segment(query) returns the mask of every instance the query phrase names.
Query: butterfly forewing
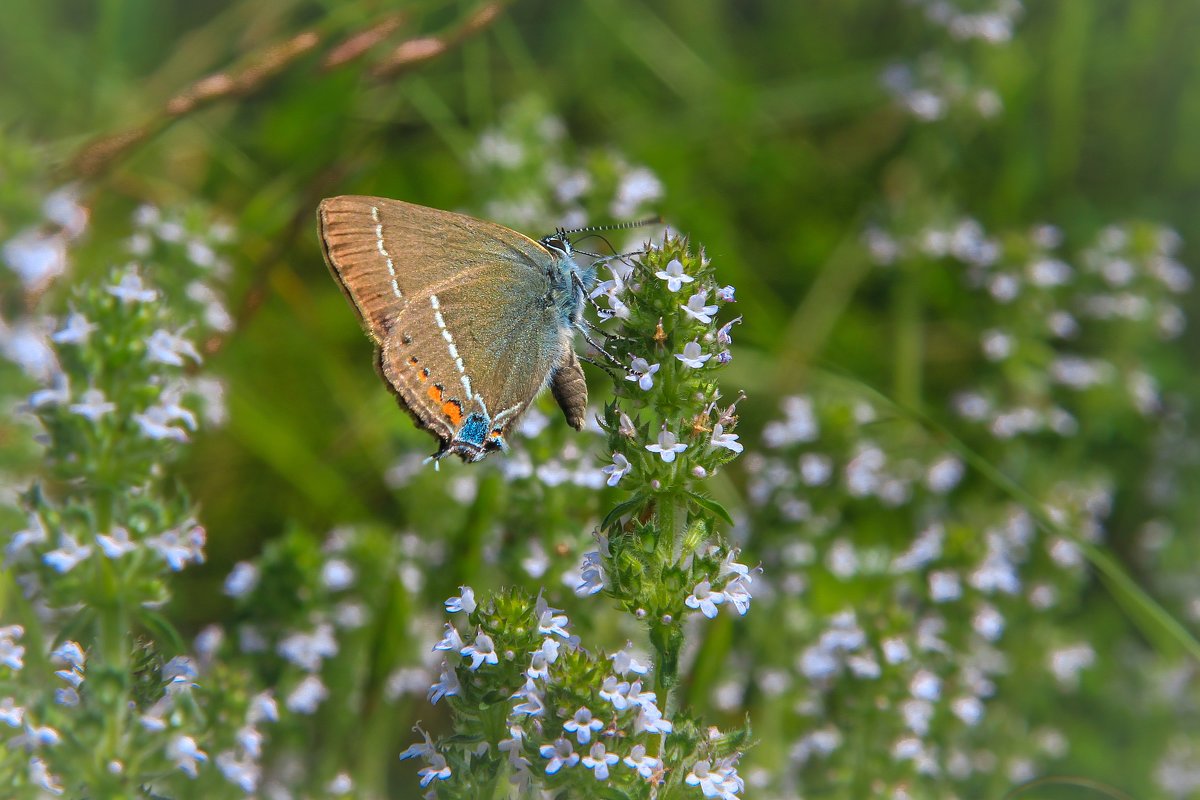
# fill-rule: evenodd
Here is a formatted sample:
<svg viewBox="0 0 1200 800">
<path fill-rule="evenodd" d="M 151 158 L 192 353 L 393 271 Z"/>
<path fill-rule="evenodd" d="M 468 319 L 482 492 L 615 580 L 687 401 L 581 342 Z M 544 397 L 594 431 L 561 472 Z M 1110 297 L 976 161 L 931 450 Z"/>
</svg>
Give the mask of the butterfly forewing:
<svg viewBox="0 0 1200 800">
<path fill-rule="evenodd" d="M 570 348 L 570 333 L 559 323 L 549 303 L 553 257 L 540 244 L 510 229 L 466 216 L 383 198 L 348 196 L 323 200 L 319 211 L 322 241 L 327 262 L 379 348 L 379 370 L 417 422 L 448 444 L 464 418 L 473 411 L 485 411 L 503 432 L 522 413 Z"/>
</svg>

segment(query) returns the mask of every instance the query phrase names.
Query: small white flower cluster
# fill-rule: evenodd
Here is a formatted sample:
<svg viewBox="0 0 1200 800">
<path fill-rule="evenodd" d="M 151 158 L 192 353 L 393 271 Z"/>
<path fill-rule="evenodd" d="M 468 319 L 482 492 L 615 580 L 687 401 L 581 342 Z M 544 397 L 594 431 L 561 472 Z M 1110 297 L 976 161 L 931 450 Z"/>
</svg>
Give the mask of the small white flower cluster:
<svg viewBox="0 0 1200 800">
<path fill-rule="evenodd" d="M 712 582 L 708 577 L 699 582 L 685 600 L 685 606 L 698 610 L 709 619 L 715 618 L 718 612 L 718 606 L 725 605 L 743 616 L 748 612 L 752 598 L 750 588 L 756 572 L 761 572 L 761 567 L 753 570 L 735 560 L 738 555 L 738 550 L 729 550 L 719 564 L 716 580 L 724 582 L 721 589 L 715 590 Z M 720 548 L 714 546 L 710 552 L 710 556 L 715 557 L 720 555 Z"/>
<path fill-rule="evenodd" d="M 27 291 L 39 295 L 54 280 L 67 270 L 69 245 L 86 231 L 90 211 L 79 202 L 79 187 L 68 185 L 53 191 L 44 198 L 41 207 L 42 223 L 25 228 L 0 245 L 0 260 L 18 276 Z"/>
</svg>

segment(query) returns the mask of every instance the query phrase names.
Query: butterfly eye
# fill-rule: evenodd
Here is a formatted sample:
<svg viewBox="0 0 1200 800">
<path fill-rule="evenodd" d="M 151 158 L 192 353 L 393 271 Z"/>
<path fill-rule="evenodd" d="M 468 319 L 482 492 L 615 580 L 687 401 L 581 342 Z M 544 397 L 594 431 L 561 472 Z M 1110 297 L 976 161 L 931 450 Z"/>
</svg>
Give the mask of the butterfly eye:
<svg viewBox="0 0 1200 800">
<path fill-rule="evenodd" d="M 571 246 L 565 237 L 559 234 L 555 234 L 542 239 L 541 244 L 548 249 L 564 256 L 571 254 Z"/>
</svg>

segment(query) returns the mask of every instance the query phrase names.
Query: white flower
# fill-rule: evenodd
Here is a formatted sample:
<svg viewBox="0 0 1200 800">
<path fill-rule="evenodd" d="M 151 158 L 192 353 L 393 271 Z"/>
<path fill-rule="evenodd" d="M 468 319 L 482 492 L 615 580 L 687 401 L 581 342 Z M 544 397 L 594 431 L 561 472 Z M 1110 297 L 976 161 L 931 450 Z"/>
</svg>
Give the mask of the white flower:
<svg viewBox="0 0 1200 800">
<path fill-rule="evenodd" d="M 685 778 L 685 782 L 691 786 L 699 786 L 705 797 L 719 797 L 722 793 L 720 786 L 724 776 L 719 773 L 711 771 L 711 764 L 706 759 L 695 763 Z"/>
<path fill-rule="evenodd" d="M 89 321 L 83 315 L 73 311 L 68 316 L 63 328 L 51 335 L 51 339 L 57 344 L 81 344 L 87 341 L 91 333 L 98 327 Z"/>
<path fill-rule="evenodd" d="M 541 746 L 538 751 L 542 757 L 550 759 L 545 769 L 546 774 L 555 774 L 564 766 L 570 767 L 579 762 L 580 758 L 574 751 L 570 741 L 564 738 L 560 738 L 553 743 Z"/>
<path fill-rule="evenodd" d="M 729 450 L 735 453 L 741 453 L 744 449 L 742 444 L 738 440 L 740 435 L 731 433 L 725 433 L 723 425 L 717 422 L 713 429 L 711 439 L 711 445 L 714 447 L 721 447 Z"/>
<path fill-rule="evenodd" d="M 637 431 L 632 421 L 625 412 L 620 412 L 619 419 L 618 432 L 623 436 L 630 438 L 636 435 Z"/>
<path fill-rule="evenodd" d="M 706 579 L 696 585 L 692 592 L 685 600 L 685 605 L 694 609 L 698 609 L 709 619 L 715 618 L 718 612 L 717 606 L 725 601 L 725 596 L 719 592 L 713 592 L 710 581 Z"/>
<path fill-rule="evenodd" d="M 13 272 L 17 274 L 26 288 L 35 289 L 43 287 L 67 269 L 67 242 L 65 237 L 56 233 L 44 233 L 28 228 L 6 242 L 0 252 L 0 256 Z"/>
<path fill-rule="evenodd" d="M 72 413 L 77 414 L 95 422 L 105 415 L 114 411 L 116 407 L 114 403 L 108 402 L 103 391 L 95 388 L 90 388 L 83 393 L 79 403 L 71 404 L 67 409 Z"/>
<path fill-rule="evenodd" d="M 743 617 L 748 611 L 752 597 L 750 591 L 750 577 L 746 575 L 737 577 L 726 586 L 721 594 L 722 598 L 730 604 Z"/>
<path fill-rule="evenodd" d="M 533 717 L 544 715 L 545 706 L 538 688 L 536 684 L 530 680 L 518 692 L 513 695 L 511 699 L 521 699 L 523 702 L 513 707 L 513 715 L 525 715 Z"/>
<path fill-rule="evenodd" d="M 563 730 L 569 733 L 575 733 L 578 741 L 582 745 L 588 744 L 591 740 L 593 732 L 598 732 L 604 728 L 604 724 L 601 720 L 593 718 L 592 712 L 586 707 L 582 707 L 577 710 L 572 718 L 563 724 Z"/>
<path fill-rule="evenodd" d="M 167 746 L 166 751 L 167 757 L 174 762 L 176 767 L 192 778 L 196 778 L 198 774 L 198 764 L 207 761 L 207 754 L 200 749 L 192 737 L 180 735 L 173 738 Z"/>
<path fill-rule="evenodd" d="M 609 767 L 621 760 L 617 754 L 607 752 L 604 743 L 596 742 L 591 747 L 588 755 L 582 758 L 582 762 L 586 768 L 593 770 L 596 780 L 603 781 L 609 777 Z"/>
<path fill-rule="evenodd" d="M 124 527 L 118 526 L 113 529 L 112 535 L 99 534 L 95 535 L 96 542 L 103 554 L 110 559 L 116 559 L 137 549 L 137 543 L 131 541 L 128 531 Z"/>
<path fill-rule="evenodd" d="M 239 562 L 234 567 L 225 580 L 223 590 L 226 595 L 236 598 L 244 597 L 254 590 L 259 580 L 259 568 L 251 562 Z"/>
<path fill-rule="evenodd" d="M 320 704 L 329 694 L 328 690 L 317 675 L 309 675 L 301 681 L 286 699 L 285 706 L 291 711 L 298 714 L 311 714 L 315 712 Z"/>
<path fill-rule="evenodd" d="M 623 676 L 627 675 L 631 672 L 639 675 L 646 674 L 649 668 L 649 665 L 640 660 L 635 658 L 631 650 L 631 645 L 627 645 L 626 647 L 609 656 L 609 659 L 613 661 L 613 669 L 619 675 Z"/>
<path fill-rule="evenodd" d="M 107 292 L 127 304 L 138 302 L 154 302 L 158 297 L 158 291 L 152 288 L 145 288 L 141 278 L 136 269 L 131 267 L 121 277 L 117 284 L 106 287 Z"/>
<path fill-rule="evenodd" d="M 560 647 L 559 643 L 551 638 L 545 638 L 541 647 L 532 654 L 531 665 L 526 674 L 529 679 L 541 678 L 545 679 L 549 677 L 548 667 L 557 660 Z"/>
<path fill-rule="evenodd" d="M 451 651 L 460 652 L 465 645 L 457 629 L 450 623 L 445 623 L 445 631 L 441 640 L 433 646 L 432 650 Z"/>
<path fill-rule="evenodd" d="M 451 776 L 452 772 L 444 756 L 439 753 L 433 753 L 429 759 L 429 765 L 419 770 L 418 774 L 420 777 L 420 786 L 423 788 L 427 787 L 433 780 L 448 780 Z"/>
<path fill-rule="evenodd" d="M 61 574 L 65 574 L 90 556 L 92 552 L 92 547 L 88 545 L 81 545 L 71 536 L 65 532 L 60 534 L 59 548 L 43 554 L 43 562 Z"/>
<path fill-rule="evenodd" d="M 677 454 L 682 452 L 687 449 L 688 445 L 677 442 L 675 435 L 670 431 L 664 428 L 660 433 L 656 444 L 648 445 L 645 446 L 648 451 L 659 454 L 664 462 L 669 463 L 674 461 Z"/>
<path fill-rule="evenodd" d="M 659 370 L 660 366 L 658 363 L 651 365 L 644 358 L 636 357 L 632 359 L 629 373 L 625 376 L 627 381 L 637 382 L 640 388 L 644 391 L 649 391 L 654 385 L 653 375 Z"/>
<path fill-rule="evenodd" d="M 461 655 L 471 658 L 472 662 L 470 666 L 471 671 L 477 670 L 485 662 L 491 665 L 497 665 L 498 659 L 493 640 L 479 628 L 473 643 L 465 647 L 460 651 Z"/>
<path fill-rule="evenodd" d="M 673 729 L 673 724 L 665 719 L 655 703 L 649 700 L 645 700 L 638 703 L 638 714 L 634 721 L 634 731 L 635 735 L 642 732 L 654 734 L 670 733 Z"/>
<path fill-rule="evenodd" d="M 203 527 L 190 520 L 177 527 L 166 531 L 159 535 L 145 539 L 147 545 L 164 559 L 172 571 L 179 571 L 190 561 L 198 564 L 205 563 L 204 548 L 206 540 L 206 533 Z"/>
<path fill-rule="evenodd" d="M 710 324 L 712 321 L 712 315 L 718 313 L 719 307 L 715 305 L 706 305 L 707 296 L 708 290 L 703 288 L 690 297 L 687 304 L 679 306 L 689 317 L 703 324 Z"/>
<path fill-rule="evenodd" d="M 6 697 L 0 703 L 0 722 L 14 728 L 18 728 L 22 726 L 24 712 L 24 708 L 16 705 L 13 697 Z"/>
<path fill-rule="evenodd" d="M 443 660 L 439 680 L 430 687 L 427 696 L 431 703 L 435 704 L 446 696 L 457 696 L 461 688 L 456 672 L 447 661 Z"/>
<path fill-rule="evenodd" d="M 612 464 L 602 467 L 601 472 L 608 475 L 607 484 L 609 487 L 616 486 L 621 479 L 631 471 L 631 464 L 623 454 L 613 452 Z"/>
<path fill-rule="evenodd" d="M 32 757 L 29 762 L 28 769 L 28 776 L 30 783 L 54 795 L 61 795 L 64 790 L 57 777 L 50 773 L 46 763 L 41 757 Z"/>
<path fill-rule="evenodd" d="M 717 331 L 716 339 L 718 344 L 726 347 L 732 344 L 731 329 L 733 325 L 741 322 L 742 318 L 740 316 L 728 322 Z"/>
<path fill-rule="evenodd" d="M 647 755 L 645 746 L 641 744 L 635 744 L 631 750 L 630 755 L 623 759 L 624 764 L 635 770 L 642 779 L 650 779 L 654 773 L 662 769 L 662 760 L 656 757 Z"/>
<path fill-rule="evenodd" d="M 177 334 L 172 333 L 164 329 L 158 329 L 146 340 L 147 358 L 151 363 L 161 363 L 174 366 L 183 366 L 185 356 L 197 364 L 201 361 L 201 356 L 191 341 Z"/>
<path fill-rule="evenodd" d="M 186 431 L 171 424 L 177 421 L 183 421 L 186 425 L 189 417 L 192 423 L 189 427 L 194 428 L 194 416 L 184 410 L 186 417 L 180 415 L 181 409 L 168 407 L 161 405 L 150 406 L 144 413 L 136 413 L 132 417 L 144 436 L 151 439 L 160 440 L 169 439 L 182 442 L 187 442 L 188 438 Z"/>
<path fill-rule="evenodd" d="M 320 623 L 312 633 L 294 633 L 282 640 L 277 647 L 278 653 L 287 660 L 309 672 L 315 672 L 319 670 L 323 661 L 338 654 L 338 645 L 333 632 L 333 627 L 328 623 Z"/>
<path fill-rule="evenodd" d="M 697 341 L 693 340 L 685 345 L 682 353 L 673 356 L 687 366 L 693 368 L 701 368 L 712 356 L 712 354 L 704 353 L 702 347 Z"/>
<path fill-rule="evenodd" d="M 672 259 L 663 271 L 656 272 L 655 276 L 667 282 L 668 289 L 672 292 L 678 292 L 684 283 L 691 283 L 694 279 L 683 272 L 683 264 L 677 259 Z"/>
<path fill-rule="evenodd" d="M 477 606 L 473 589 L 468 586 L 460 586 L 460 596 L 451 597 L 445 601 L 445 608 L 448 613 L 456 613 L 464 610 L 468 615 L 472 613 L 476 610 Z"/>
<path fill-rule="evenodd" d="M 716 290 L 716 299 L 722 302 L 730 303 L 735 301 L 735 288 L 731 285 L 727 285 Z"/>
<path fill-rule="evenodd" d="M 570 635 L 564 627 L 569 624 L 568 616 L 558 613 L 562 610 L 549 607 L 539 591 L 539 593 L 535 606 L 535 615 L 538 621 L 538 632 L 547 635 L 557 635 L 564 639 L 569 639 Z"/>
<path fill-rule="evenodd" d="M 605 578 L 600 551 L 591 551 L 584 554 L 579 576 L 579 582 L 573 587 L 576 595 L 581 597 L 593 595 L 601 591 L 605 586 Z"/>
<path fill-rule="evenodd" d="M 320 578 L 323 585 L 331 591 L 341 591 L 353 585 L 356 576 L 352 567 L 343 560 L 335 558 L 328 561 L 323 565 Z"/>
</svg>

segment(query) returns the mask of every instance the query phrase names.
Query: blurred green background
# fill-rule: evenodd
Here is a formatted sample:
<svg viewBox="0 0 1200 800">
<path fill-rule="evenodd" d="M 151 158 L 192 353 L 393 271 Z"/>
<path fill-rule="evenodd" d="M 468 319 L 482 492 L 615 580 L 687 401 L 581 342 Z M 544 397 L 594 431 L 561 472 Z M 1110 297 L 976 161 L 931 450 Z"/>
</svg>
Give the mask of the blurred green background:
<svg viewBox="0 0 1200 800">
<path fill-rule="evenodd" d="M 220 612 L 219 586 L 232 563 L 252 556 L 297 520 L 313 533 L 354 521 L 384 520 L 435 534 L 441 510 L 388 487 L 384 475 L 399 453 L 431 447 L 377 382 L 368 343 L 322 263 L 313 216 L 319 198 L 338 193 L 380 194 L 440 208 L 477 208 L 497 191 L 467 166 L 475 140 L 513 104 L 533 95 L 564 121 L 569 139 L 581 148 L 611 148 L 656 173 L 666 190 L 659 208 L 671 225 L 704 245 L 723 279 L 736 286 L 743 323 L 726 385 L 746 389 L 744 441 L 776 412 L 780 395 L 806 387 L 815 366 L 848 372 L 914 406 L 940 412 L 977 357 L 977 335 L 938 316 L 958 290 L 934 285 L 916 308 L 887 282 L 876 281 L 859 241 L 873 222 L 968 213 L 991 230 L 1022 229 L 1046 221 L 1083 242 L 1112 220 L 1149 218 L 1182 234 L 1185 264 L 1200 242 L 1200 47 L 1200 4 L 1183 0 L 1063 0 L 1027 3 L 1011 43 L 954 42 L 910 4 L 880 0 L 514 1 L 479 30 L 453 35 L 479 4 L 266 0 L 5 0 L 0 5 L 0 137 L 18 135 L 47 145 L 51 171 L 61 183 L 81 178 L 79 156 L 95 138 L 158 123 L 171 99 L 200 78 L 256 62 L 278 45 L 311 30 L 320 43 L 239 91 L 171 121 L 88 176 L 85 197 L 93 212 L 92 254 L 76 274 L 103 267 L 138 204 L 183 205 L 200 198 L 235 224 L 238 238 L 228 296 L 239 325 L 226 340 L 214 341 L 207 368 L 227 380 L 228 424 L 200 438 L 183 476 L 210 531 L 209 563 L 188 578 L 191 595 L 179 613 L 199 624 Z M 891 101 L 879 78 L 889 65 L 939 50 L 1003 97 L 1003 114 L 923 126 Z M 333 69 L 321 63 L 334 45 L 398 13 L 404 18 L 369 56 Z M 385 77 L 371 70 L 397 43 L 420 36 L 444 37 L 446 52 Z M 1162 355 L 1179 393 L 1194 398 L 1195 328 Z M 1128 442 L 1116 431 L 1079 458 L 1118 459 Z M 1134 545 L 1117 530 L 1114 551 L 1124 557 Z M 910 373 L 914 346 L 920 361 L 918 380 Z"/>
</svg>

